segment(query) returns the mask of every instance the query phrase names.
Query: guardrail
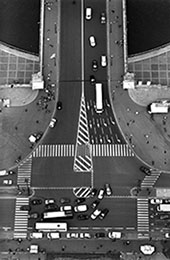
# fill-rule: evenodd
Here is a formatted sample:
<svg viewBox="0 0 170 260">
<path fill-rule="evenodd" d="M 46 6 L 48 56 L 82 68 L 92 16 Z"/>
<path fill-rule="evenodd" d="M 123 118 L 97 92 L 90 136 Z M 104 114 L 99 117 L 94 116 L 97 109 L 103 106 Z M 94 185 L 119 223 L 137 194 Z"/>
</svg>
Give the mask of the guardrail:
<svg viewBox="0 0 170 260">
<path fill-rule="evenodd" d="M 43 62 L 43 46 L 44 30 L 44 7 L 45 5 L 44 0 L 41 0 L 41 5 L 40 20 L 40 38 L 39 49 L 40 65 L 40 75 L 43 76 L 42 74 Z"/>
<path fill-rule="evenodd" d="M 123 16 L 123 47 L 124 63 L 124 73 L 126 74 L 128 71 L 128 58 L 127 43 L 127 21 L 126 16 L 127 18 L 126 11 L 126 0 L 122 0 Z"/>
</svg>

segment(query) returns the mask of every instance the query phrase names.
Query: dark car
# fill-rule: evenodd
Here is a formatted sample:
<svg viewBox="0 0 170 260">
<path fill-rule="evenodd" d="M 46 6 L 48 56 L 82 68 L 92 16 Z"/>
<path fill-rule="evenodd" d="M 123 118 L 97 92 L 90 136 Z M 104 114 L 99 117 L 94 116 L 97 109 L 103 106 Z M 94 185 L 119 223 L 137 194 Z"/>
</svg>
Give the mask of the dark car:
<svg viewBox="0 0 170 260">
<path fill-rule="evenodd" d="M 57 103 L 57 110 L 61 110 L 62 108 L 62 103 L 63 102 L 59 101 Z"/>
<path fill-rule="evenodd" d="M 100 20 L 101 24 L 105 24 L 106 22 L 106 13 L 104 12 L 102 12 L 100 16 Z"/>
<path fill-rule="evenodd" d="M 28 205 L 22 205 L 20 208 L 20 210 L 26 211 L 30 211 L 31 209 L 32 208 Z"/>
<path fill-rule="evenodd" d="M 170 220 L 170 215 L 166 214 L 163 214 L 159 216 L 160 220 Z"/>
<path fill-rule="evenodd" d="M 77 216 L 77 219 L 80 220 L 85 220 L 89 219 L 89 216 L 86 214 L 81 214 Z"/>
<path fill-rule="evenodd" d="M 16 174 L 16 172 L 12 170 L 9 170 L 8 173 L 9 175 Z"/>
<path fill-rule="evenodd" d="M 95 60 L 93 60 L 92 63 L 92 69 L 93 71 L 97 71 L 98 69 L 98 62 Z"/>
<path fill-rule="evenodd" d="M 64 197 L 62 198 L 60 198 L 60 203 L 63 204 L 68 204 L 72 201 L 68 198 Z"/>
<path fill-rule="evenodd" d="M 149 167 L 141 166 L 140 169 L 140 171 L 144 172 L 146 175 L 151 175 L 151 169 L 147 168 Z"/>
<path fill-rule="evenodd" d="M 86 199 L 84 198 L 77 198 L 75 201 L 76 204 L 80 204 L 86 201 Z"/>
<path fill-rule="evenodd" d="M 96 79 L 92 74 L 90 77 L 90 81 L 91 85 L 94 85 L 95 81 L 96 83 Z"/>
<path fill-rule="evenodd" d="M 97 194 L 97 189 L 95 188 L 93 188 L 90 193 L 90 196 L 93 197 Z"/>
<path fill-rule="evenodd" d="M 104 209 L 103 209 L 99 216 L 99 219 L 103 220 L 109 212 L 110 211 L 106 208 Z"/>
<path fill-rule="evenodd" d="M 35 212 L 33 213 L 28 214 L 28 218 L 32 219 L 36 219 L 39 218 L 39 213 Z"/>
<path fill-rule="evenodd" d="M 42 204 L 42 200 L 40 199 L 33 199 L 31 202 L 32 205 L 38 205 Z"/>
<path fill-rule="evenodd" d="M 99 205 L 100 201 L 98 200 L 95 200 L 93 203 L 92 201 L 91 208 L 94 209 Z"/>
<path fill-rule="evenodd" d="M 104 238 L 105 237 L 105 233 L 101 232 L 99 232 L 95 234 L 95 237 L 98 238 Z"/>
<path fill-rule="evenodd" d="M 45 210 L 50 210 L 48 211 L 53 210 L 58 210 L 59 209 L 58 205 L 54 204 L 47 204 L 49 205 L 45 205 Z"/>
</svg>

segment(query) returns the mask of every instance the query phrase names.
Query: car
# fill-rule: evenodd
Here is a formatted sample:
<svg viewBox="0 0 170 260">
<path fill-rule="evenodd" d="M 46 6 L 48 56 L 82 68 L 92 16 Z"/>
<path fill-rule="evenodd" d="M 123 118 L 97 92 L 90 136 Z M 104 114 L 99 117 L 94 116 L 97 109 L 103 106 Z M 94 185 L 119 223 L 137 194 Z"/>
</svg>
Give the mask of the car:
<svg viewBox="0 0 170 260">
<path fill-rule="evenodd" d="M 102 12 L 100 16 L 100 20 L 101 24 L 105 24 L 106 22 L 106 13 L 104 12 Z"/>
<path fill-rule="evenodd" d="M 99 219 L 103 220 L 109 212 L 110 211 L 106 208 L 102 210 L 99 216 Z"/>
<path fill-rule="evenodd" d="M 31 219 L 35 219 L 39 218 L 39 213 L 35 212 L 28 214 L 28 218 Z"/>
<path fill-rule="evenodd" d="M 55 200 L 51 198 L 52 199 L 45 199 L 45 205 L 52 204 L 56 203 L 55 202 Z"/>
<path fill-rule="evenodd" d="M 13 181 L 10 179 L 4 179 L 3 182 L 4 185 L 8 185 L 9 186 L 13 184 Z"/>
<path fill-rule="evenodd" d="M 110 184 L 105 184 L 105 192 L 107 196 L 111 196 L 112 194 L 112 190 L 110 186 Z"/>
<path fill-rule="evenodd" d="M 47 238 L 50 239 L 59 239 L 61 236 L 62 235 L 58 232 L 52 232 L 50 233 L 51 232 L 47 233 Z"/>
<path fill-rule="evenodd" d="M 97 198 L 101 200 L 102 199 L 103 199 L 105 192 L 106 191 L 102 188 L 101 188 L 98 193 L 98 194 Z"/>
<path fill-rule="evenodd" d="M 77 212 L 86 212 L 88 210 L 88 206 L 85 204 L 83 205 L 74 206 L 74 211 Z"/>
<path fill-rule="evenodd" d="M 77 219 L 80 220 L 85 220 L 89 219 L 89 215 L 85 214 L 81 214 L 77 216 Z"/>
<path fill-rule="evenodd" d="M 120 233 L 122 232 L 115 231 L 111 231 L 109 232 L 108 233 L 108 237 L 111 239 L 120 239 L 122 234 Z"/>
<path fill-rule="evenodd" d="M 106 67 L 107 65 L 107 57 L 104 55 L 102 55 L 101 58 L 101 65 L 102 67 Z"/>
<path fill-rule="evenodd" d="M 92 8 L 91 7 L 87 7 L 85 10 L 85 16 L 86 20 L 91 20 L 92 18 Z"/>
<path fill-rule="evenodd" d="M 95 238 L 104 238 L 105 237 L 105 233 L 101 232 L 99 232 L 95 234 Z"/>
<path fill-rule="evenodd" d="M 31 199 L 31 204 L 34 205 L 38 205 L 42 204 L 42 200 L 40 199 L 33 199 L 32 201 Z"/>
<path fill-rule="evenodd" d="M 66 236 L 67 239 L 70 239 L 71 237 L 71 233 L 67 233 Z"/>
<path fill-rule="evenodd" d="M 100 201 L 98 200 L 96 200 L 92 202 L 91 207 L 93 209 L 94 209 L 99 205 Z"/>
<path fill-rule="evenodd" d="M 76 204 L 80 204 L 86 201 L 86 199 L 84 198 L 77 198 L 75 201 Z"/>
<path fill-rule="evenodd" d="M 170 233 L 165 233 L 165 238 L 170 238 Z"/>
<path fill-rule="evenodd" d="M 89 43 L 91 47 L 95 47 L 96 45 L 96 39 L 92 34 L 89 38 Z"/>
<path fill-rule="evenodd" d="M 98 62 L 95 60 L 93 60 L 92 63 L 92 69 L 94 72 L 98 70 Z"/>
<path fill-rule="evenodd" d="M 71 202 L 72 201 L 68 198 L 65 197 L 61 198 L 60 198 L 59 202 L 62 204 L 67 204 Z"/>
<path fill-rule="evenodd" d="M 150 203 L 153 204 L 159 204 L 163 203 L 163 200 L 161 199 L 156 198 L 152 198 L 151 200 L 150 198 Z"/>
<path fill-rule="evenodd" d="M 57 110 L 61 110 L 62 108 L 62 103 L 63 102 L 59 101 L 57 103 Z"/>
<path fill-rule="evenodd" d="M 44 235 L 42 232 L 33 232 L 31 233 L 30 234 L 30 238 L 33 239 L 42 239 Z"/>
<path fill-rule="evenodd" d="M 72 211 L 72 206 L 70 205 L 63 205 L 65 206 L 60 206 L 60 211 Z"/>
<path fill-rule="evenodd" d="M 101 209 L 97 209 L 93 212 L 92 213 L 90 216 L 91 219 L 94 220 L 101 214 Z"/>
<path fill-rule="evenodd" d="M 88 239 L 92 238 L 92 235 L 90 233 L 80 233 L 79 236 L 81 239 L 86 238 L 84 239 Z"/>
<path fill-rule="evenodd" d="M 92 74 L 90 77 L 90 81 L 91 85 L 94 85 L 95 81 L 96 83 L 96 79 Z"/>
<path fill-rule="evenodd" d="M 73 238 L 79 238 L 79 233 L 70 233 L 70 237 Z"/>
<path fill-rule="evenodd" d="M 141 171 L 147 175 L 151 175 L 151 169 L 145 166 L 142 166 L 139 168 L 140 170 Z"/>
<path fill-rule="evenodd" d="M 49 125 L 50 128 L 54 128 L 57 122 L 57 119 L 56 118 L 52 118 Z"/>
<path fill-rule="evenodd" d="M 9 175 L 16 174 L 16 172 L 12 170 L 10 170 L 7 172 Z"/>
<path fill-rule="evenodd" d="M 22 205 L 20 208 L 21 211 L 30 211 L 31 209 L 32 208 L 28 205 Z"/>
<path fill-rule="evenodd" d="M 93 188 L 90 193 L 91 198 L 92 197 L 96 196 L 97 192 L 97 189 L 95 188 Z"/>
<path fill-rule="evenodd" d="M 46 210 L 50 211 L 57 210 L 59 209 L 58 205 L 54 204 L 49 204 L 45 205 L 45 210 L 48 211 Z"/>
<path fill-rule="evenodd" d="M 168 204 L 169 202 L 170 204 L 170 199 L 164 199 L 164 201 L 163 202 Z"/>
<path fill-rule="evenodd" d="M 159 214 L 159 219 L 162 220 L 168 220 L 169 219 L 170 221 L 170 215 L 166 214 L 161 214 L 160 216 Z"/>
</svg>

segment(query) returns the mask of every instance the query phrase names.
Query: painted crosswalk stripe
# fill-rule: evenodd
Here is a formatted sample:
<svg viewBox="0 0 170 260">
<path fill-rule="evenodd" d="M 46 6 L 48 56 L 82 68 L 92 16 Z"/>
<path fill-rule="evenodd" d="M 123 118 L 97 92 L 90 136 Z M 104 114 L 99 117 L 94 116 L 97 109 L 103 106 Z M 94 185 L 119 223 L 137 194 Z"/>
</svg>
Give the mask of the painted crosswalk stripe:
<svg viewBox="0 0 170 260">
<path fill-rule="evenodd" d="M 161 172 L 151 172 L 151 175 L 147 176 L 149 175 L 146 175 L 141 184 L 141 188 L 149 188 L 153 187 L 156 182 L 159 178 L 161 174 Z"/>
<path fill-rule="evenodd" d="M 104 157 L 110 157 L 114 156 L 119 157 L 130 156 L 134 156 L 134 155 L 133 151 L 132 153 L 130 147 L 126 144 L 95 144 L 90 146 L 92 146 L 92 156 L 95 157 L 99 157 L 97 156 Z"/>
<path fill-rule="evenodd" d="M 24 205 L 29 205 L 29 198 L 17 198 L 16 201 L 15 213 L 14 230 L 14 238 L 26 238 L 27 236 L 28 216 L 28 211 L 22 211 L 21 212 L 20 207 Z"/>
<path fill-rule="evenodd" d="M 148 199 L 138 198 L 137 201 L 137 224 L 138 238 L 141 239 L 145 238 L 149 238 L 149 216 L 148 203 Z M 145 232 L 147 233 L 142 233 Z"/>
<path fill-rule="evenodd" d="M 74 155 L 74 144 L 59 144 L 55 145 L 51 144 L 45 144 L 43 145 L 39 145 L 35 151 L 33 153 L 33 157 L 73 157 Z"/>
<path fill-rule="evenodd" d="M 31 176 L 32 162 L 32 156 L 30 156 L 30 157 L 23 161 L 18 167 L 17 184 L 18 185 L 21 187 L 21 186 L 25 186 L 30 185 L 31 180 Z"/>
</svg>

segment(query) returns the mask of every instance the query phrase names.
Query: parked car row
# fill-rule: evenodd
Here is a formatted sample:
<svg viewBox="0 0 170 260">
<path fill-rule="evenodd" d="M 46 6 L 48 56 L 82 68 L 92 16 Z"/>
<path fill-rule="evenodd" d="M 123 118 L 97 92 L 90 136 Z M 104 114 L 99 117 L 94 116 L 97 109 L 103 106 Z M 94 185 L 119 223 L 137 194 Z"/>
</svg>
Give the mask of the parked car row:
<svg viewBox="0 0 170 260">
<path fill-rule="evenodd" d="M 122 235 L 121 232 L 120 232 L 111 231 L 106 234 L 103 232 L 98 232 L 93 235 L 92 233 L 86 232 L 79 232 L 81 233 L 75 232 L 69 232 L 65 234 L 66 238 L 69 239 L 73 239 L 71 238 L 78 239 L 84 239 L 101 238 L 105 238 L 107 237 L 111 239 L 120 239 Z M 49 239 L 60 239 L 61 237 L 61 233 L 59 232 L 50 232 L 46 233 L 40 232 L 33 232 L 28 236 L 32 239 L 41 239 L 45 237 L 44 234 L 46 234 L 46 237 Z"/>
</svg>

